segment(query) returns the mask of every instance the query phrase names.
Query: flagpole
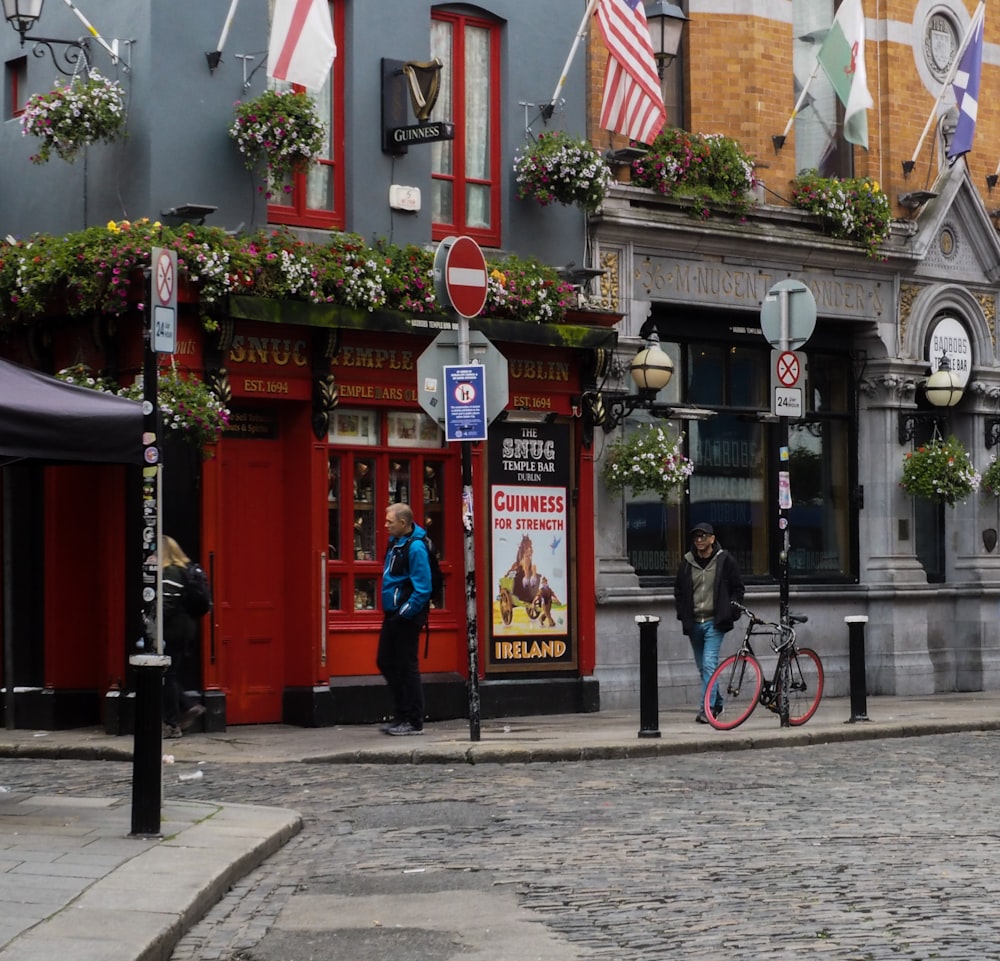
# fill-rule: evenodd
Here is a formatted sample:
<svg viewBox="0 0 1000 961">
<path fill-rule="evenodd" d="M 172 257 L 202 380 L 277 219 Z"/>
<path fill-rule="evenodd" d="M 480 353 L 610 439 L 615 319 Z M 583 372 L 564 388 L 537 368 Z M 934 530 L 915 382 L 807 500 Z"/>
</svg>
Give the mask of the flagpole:
<svg viewBox="0 0 1000 961">
<path fill-rule="evenodd" d="M 600 0 L 589 0 L 586 10 L 572 45 L 556 87 L 550 100 L 542 109 L 542 118 L 547 121 L 552 115 L 562 89 L 566 81 L 569 70 L 575 57 L 576 52 L 581 41 L 586 34 L 589 26 L 589 21 Z"/>
<path fill-rule="evenodd" d="M 221 61 L 221 55 L 230 30 L 239 1 L 240 0 L 231 0 L 230 6 L 227 14 L 217 46 L 215 50 L 206 54 L 211 73 L 216 69 Z"/>
<path fill-rule="evenodd" d="M 798 113 L 806 97 L 809 88 L 812 82 L 815 78 L 820 67 L 818 58 L 812 72 L 802 90 L 784 130 L 782 136 L 786 138 L 790 130 L 794 120 Z"/>
<path fill-rule="evenodd" d="M 83 14 L 75 6 L 71 0 L 63 0 L 66 4 L 77 17 L 99 44 L 105 49 L 112 59 L 113 64 L 117 65 L 120 63 L 122 68 L 125 73 L 129 73 L 129 66 L 120 57 L 116 49 L 110 44 L 102 38 L 93 26 Z M 119 42 L 116 39 L 115 44 Z"/>
<path fill-rule="evenodd" d="M 985 4 L 980 0 L 961 45 L 954 58 L 947 77 L 943 83 L 924 128 L 913 155 L 909 162 L 904 162 L 904 177 L 913 169 L 922 148 L 923 143 L 928 133 L 944 95 L 952 83 L 962 56 L 977 28 L 979 20 L 983 17 L 985 10 Z"/>
</svg>

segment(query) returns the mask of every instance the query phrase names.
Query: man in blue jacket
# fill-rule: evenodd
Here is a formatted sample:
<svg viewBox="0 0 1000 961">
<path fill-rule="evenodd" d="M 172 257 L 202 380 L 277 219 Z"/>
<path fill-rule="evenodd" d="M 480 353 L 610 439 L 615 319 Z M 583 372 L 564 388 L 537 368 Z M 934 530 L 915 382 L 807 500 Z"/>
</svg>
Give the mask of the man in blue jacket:
<svg viewBox="0 0 1000 961">
<path fill-rule="evenodd" d="M 389 688 L 394 702 L 394 719 L 381 728 L 386 733 L 394 736 L 421 735 L 423 728 L 424 703 L 418 656 L 420 634 L 428 615 L 432 585 L 431 572 L 425 531 L 414 523 L 412 509 L 404 503 L 394 503 L 386 509 L 385 524 L 389 539 L 384 565 L 382 588 L 382 605 L 384 616 L 378 644 L 377 665 Z"/>
</svg>

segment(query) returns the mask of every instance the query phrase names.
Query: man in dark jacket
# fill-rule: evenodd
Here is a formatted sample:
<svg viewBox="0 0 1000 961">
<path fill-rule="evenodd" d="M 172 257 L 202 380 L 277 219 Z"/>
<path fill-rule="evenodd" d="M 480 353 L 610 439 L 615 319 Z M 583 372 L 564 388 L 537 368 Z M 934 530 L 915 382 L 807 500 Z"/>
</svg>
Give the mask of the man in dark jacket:
<svg viewBox="0 0 1000 961">
<path fill-rule="evenodd" d="M 734 557 L 717 544 L 713 526 L 709 523 L 698 523 L 691 532 L 694 547 L 685 554 L 676 575 L 674 589 L 677 617 L 682 623 L 682 631 L 690 640 L 696 664 L 702 679 L 702 696 L 698 704 L 703 705 L 707 684 L 719 663 L 719 653 L 724 634 L 732 630 L 734 622 L 733 602 L 742 602 L 745 589 L 738 565 Z M 721 694 L 716 687 L 712 697 L 713 713 L 717 718 L 724 708 Z M 696 717 L 698 723 L 708 723 L 701 707 Z"/>
</svg>

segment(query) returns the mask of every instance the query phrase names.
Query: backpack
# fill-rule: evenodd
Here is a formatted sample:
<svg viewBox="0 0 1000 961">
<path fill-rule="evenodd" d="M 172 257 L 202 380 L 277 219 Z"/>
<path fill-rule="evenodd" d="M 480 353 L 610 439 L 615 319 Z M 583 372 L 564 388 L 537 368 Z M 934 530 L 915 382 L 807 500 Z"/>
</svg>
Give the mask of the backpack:
<svg viewBox="0 0 1000 961">
<path fill-rule="evenodd" d="M 197 618 L 204 616 L 212 609 L 212 596 L 211 591 L 206 573 L 202 567 L 193 561 L 184 570 L 185 588 L 183 598 L 185 609 L 190 616 Z"/>
<path fill-rule="evenodd" d="M 431 578 L 430 604 L 437 609 L 443 606 L 443 576 L 441 571 L 438 551 L 429 537 L 420 536 L 411 538 L 408 544 L 420 539 L 424 540 L 428 555 Z"/>
<path fill-rule="evenodd" d="M 444 607 L 444 577 L 441 573 L 441 559 L 433 542 L 428 536 L 411 538 L 410 543 L 416 540 L 422 540 L 427 548 L 427 559 L 431 567 L 431 606 L 436 607 Z M 409 554 L 409 547 L 406 552 Z"/>
<path fill-rule="evenodd" d="M 420 539 L 424 540 L 428 556 L 431 578 L 430 605 L 436 608 L 443 606 L 443 577 L 440 566 L 439 554 L 430 538 L 425 535 L 419 535 L 410 538 L 407 545 L 407 568 L 409 564 L 409 545 Z M 430 619 L 428 615 L 425 625 L 425 643 L 424 658 L 428 658 L 429 650 Z"/>
</svg>

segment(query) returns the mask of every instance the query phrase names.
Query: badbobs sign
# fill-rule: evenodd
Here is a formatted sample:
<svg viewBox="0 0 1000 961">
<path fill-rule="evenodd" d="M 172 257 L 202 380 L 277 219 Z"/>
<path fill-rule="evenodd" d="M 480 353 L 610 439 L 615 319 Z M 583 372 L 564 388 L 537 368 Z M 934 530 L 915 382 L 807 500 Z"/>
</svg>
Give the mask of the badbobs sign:
<svg viewBox="0 0 1000 961">
<path fill-rule="evenodd" d="M 931 332 L 928 353 L 928 361 L 932 374 L 939 369 L 942 357 L 946 355 L 950 368 L 960 378 L 960 386 L 964 389 L 967 385 L 971 372 L 973 361 L 971 340 L 964 326 L 954 317 L 944 317 L 935 324 Z"/>
</svg>

